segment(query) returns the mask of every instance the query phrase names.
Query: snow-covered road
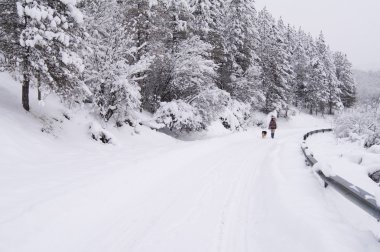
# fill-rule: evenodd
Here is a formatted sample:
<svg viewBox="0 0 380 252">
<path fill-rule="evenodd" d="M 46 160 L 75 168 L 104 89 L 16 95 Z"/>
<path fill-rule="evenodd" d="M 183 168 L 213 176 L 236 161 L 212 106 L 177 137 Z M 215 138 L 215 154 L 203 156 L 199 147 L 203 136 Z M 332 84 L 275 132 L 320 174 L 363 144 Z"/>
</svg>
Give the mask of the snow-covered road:
<svg viewBox="0 0 380 252">
<path fill-rule="evenodd" d="M 258 130 L 203 140 L 187 142 L 169 140 L 165 137 L 149 139 L 156 143 L 149 146 L 146 138 L 141 145 L 85 149 L 52 149 L 48 152 L 31 155 L 27 161 L 13 157 L 1 161 L 0 198 L 0 251 L 9 252 L 23 251 L 102 252 L 221 252 L 320 251 L 380 251 L 380 244 L 370 232 L 361 230 L 347 223 L 331 200 L 330 192 L 323 189 L 305 164 L 300 149 L 302 135 L 311 128 L 322 126 L 319 121 L 307 116 L 302 116 L 290 122 L 283 122 L 276 139 L 260 139 Z"/>
</svg>

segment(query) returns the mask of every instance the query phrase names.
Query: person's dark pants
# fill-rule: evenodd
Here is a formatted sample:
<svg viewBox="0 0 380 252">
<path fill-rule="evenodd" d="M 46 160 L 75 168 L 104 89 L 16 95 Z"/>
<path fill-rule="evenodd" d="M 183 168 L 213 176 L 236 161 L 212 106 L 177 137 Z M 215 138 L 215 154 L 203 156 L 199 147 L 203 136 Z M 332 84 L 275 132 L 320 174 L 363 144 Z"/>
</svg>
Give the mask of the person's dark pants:
<svg viewBox="0 0 380 252">
<path fill-rule="evenodd" d="M 273 128 L 271 131 L 271 138 L 273 139 L 275 135 L 275 130 Z"/>
</svg>

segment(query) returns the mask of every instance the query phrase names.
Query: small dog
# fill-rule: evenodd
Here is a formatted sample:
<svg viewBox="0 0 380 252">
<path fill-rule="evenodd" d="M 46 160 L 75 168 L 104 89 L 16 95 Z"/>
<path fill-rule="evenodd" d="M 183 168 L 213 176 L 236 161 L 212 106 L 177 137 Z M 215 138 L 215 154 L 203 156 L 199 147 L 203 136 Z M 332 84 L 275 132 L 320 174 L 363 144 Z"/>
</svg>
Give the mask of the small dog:
<svg viewBox="0 0 380 252">
<path fill-rule="evenodd" d="M 263 139 L 266 138 L 267 134 L 267 131 L 262 131 L 262 137 Z"/>
</svg>

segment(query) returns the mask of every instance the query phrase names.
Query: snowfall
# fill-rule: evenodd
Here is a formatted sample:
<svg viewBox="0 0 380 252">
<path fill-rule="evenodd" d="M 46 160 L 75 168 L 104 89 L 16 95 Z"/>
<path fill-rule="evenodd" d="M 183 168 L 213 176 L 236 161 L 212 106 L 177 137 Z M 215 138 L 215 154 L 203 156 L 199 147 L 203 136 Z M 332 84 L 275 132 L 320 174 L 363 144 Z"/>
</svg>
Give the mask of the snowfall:
<svg viewBox="0 0 380 252">
<path fill-rule="evenodd" d="M 113 137 L 113 143 L 106 145 L 92 140 L 88 127 L 94 120 L 79 110 L 67 110 L 52 97 L 45 100 L 45 106 L 36 103 L 32 96 L 32 113 L 25 113 L 20 104 L 20 85 L 12 80 L 8 74 L 0 73 L 0 252 L 98 252 L 228 252 L 269 252 L 273 251 L 310 252 L 342 251 L 347 252 L 380 251 L 380 223 L 329 187 L 325 190 L 311 168 L 306 165 L 301 149 L 302 135 L 311 130 L 332 126 L 328 119 L 314 117 L 301 113 L 290 120 L 279 120 L 279 129 L 275 139 L 262 139 L 259 127 L 238 133 L 232 133 L 215 124 L 209 131 L 186 140 L 180 140 L 142 126 L 134 129 L 128 127 L 107 129 Z M 314 135 L 307 142 L 317 159 L 328 164 L 334 172 L 363 187 L 374 194 L 379 194 L 380 187 L 367 176 L 367 171 L 380 161 L 379 154 L 370 153 L 355 144 L 337 141 L 332 133 Z"/>
</svg>

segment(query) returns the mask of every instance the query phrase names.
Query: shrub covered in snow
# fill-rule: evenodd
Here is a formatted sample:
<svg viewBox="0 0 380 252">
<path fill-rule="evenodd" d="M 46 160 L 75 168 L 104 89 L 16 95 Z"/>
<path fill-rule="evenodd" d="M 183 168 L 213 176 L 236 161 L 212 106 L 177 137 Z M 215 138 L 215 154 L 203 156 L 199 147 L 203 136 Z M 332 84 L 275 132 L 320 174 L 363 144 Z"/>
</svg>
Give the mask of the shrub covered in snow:
<svg viewBox="0 0 380 252">
<path fill-rule="evenodd" d="M 103 128 L 100 124 L 96 122 L 92 122 L 89 127 L 89 132 L 93 140 L 94 139 L 96 141 L 100 141 L 105 144 L 112 143 L 110 144 L 114 144 L 114 138 L 112 134 Z"/>
<path fill-rule="evenodd" d="M 370 178 L 374 181 L 378 183 L 380 182 L 380 170 L 376 172 L 375 172 L 371 174 L 370 173 Z"/>
<path fill-rule="evenodd" d="M 205 128 L 202 118 L 199 112 L 196 108 L 185 102 L 181 100 L 176 100 L 166 103 L 161 103 L 161 106 L 154 115 L 156 119 L 157 123 L 161 124 L 165 127 L 172 131 L 177 131 L 181 132 L 184 131 L 188 132 L 193 131 L 197 131 L 201 130 Z"/>
<path fill-rule="evenodd" d="M 380 120 L 378 116 L 377 108 L 366 105 L 364 105 L 350 111 L 346 111 L 337 116 L 335 120 L 335 133 L 338 138 L 346 138 L 352 141 L 363 141 L 364 147 L 369 148 L 375 145 L 380 145 Z"/>
<path fill-rule="evenodd" d="M 209 125 L 214 121 L 218 120 L 223 113 L 224 113 L 230 102 L 231 98 L 228 93 L 217 88 L 212 89 L 204 91 L 195 97 L 189 103 L 196 108 L 199 112 L 199 113 L 202 118 L 204 124 Z"/>
<path fill-rule="evenodd" d="M 274 116 L 279 117 L 287 118 L 297 116 L 295 115 L 299 114 L 299 110 L 297 108 L 289 106 L 285 106 L 287 107 L 278 110 L 276 115 Z"/>
<path fill-rule="evenodd" d="M 120 123 L 125 122 L 129 122 L 129 124 L 135 125 L 138 120 L 137 119 L 136 115 L 139 110 L 141 103 L 140 87 L 136 83 L 125 78 L 120 78 L 113 82 L 102 83 L 98 86 L 94 86 L 93 93 L 94 93 L 93 97 L 94 101 L 93 106 L 95 111 L 107 122 L 111 120 L 111 117 L 115 121 Z"/>
<path fill-rule="evenodd" d="M 380 151 L 380 99 L 375 99 L 372 101 L 366 102 L 349 111 L 345 111 L 339 114 L 335 119 L 335 133 L 338 138 L 345 138 L 351 141 L 361 141 L 361 142 L 365 148 L 369 148 L 371 152 L 379 153 Z"/>
<path fill-rule="evenodd" d="M 364 145 L 364 147 L 369 148 L 376 149 L 371 147 L 378 146 L 380 145 L 380 132 L 374 132 L 370 134 L 366 137 Z"/>
<path fill-rule="evenodd" d="M 369 152 L 377 154 L 380 154 L 380 145 L 375 145 L 371 146 L 368 150 Z"/>
<path fill-rule="evenodd" d="M 327 163 L 321 162 L 319 162 L 313 166 L 313 171 L 318 172 L 318 171 L 322 171 L 325 176 L 328 177 L 332 177 L 336 176 L 331 165 Z"/>
<path fill-rule="evenodd" d="M 188 102 L 181 100 L 176 100 L 166 103 L 161 103 L 160 107 L 154 115 L 156 122 L 172 131 L 186 132 L 203 130 L 216 121 L 221 121 L 221 122 L 225 128 L 233 131 L 245 129 L 250 125 L 256 124 L 251 119 L 251 106 L 233 99 L 231 97 L 228 93 L 216 88 L 215 89 L 207 90 L 201 93 Z"/>
<path fill-rule="evenodd" d="M 220 118 L 225 128 L 233 130 L 239 130 L 244 129 L 247 127 L 250 117 L 250 109 L 251 109 L 250 105 L 234 100 L 230 100 L 230 101 L 226 109 Z"/>
<path fill-rule="evenodd" d="M 150 57 L 138 57 L 138 50 L 133 40 L 134 36 L 126 31 L 124 22 L 122 21 L 125 15 L 120 5 L 117 1 L 111 1 L 88 1 L 88 4 L 84 4 L 84 10 L 86 17 L 85 27 L 88 34 L 85 38 L 85 42 L 88 47 L 85 53 L 85 63 L 86 67 L 84 73 L 85 82 L 91 92 L 92 108 L 101 118 L 104 122 L 115 122 L 119 127 L 125 123 L 135 126 L 139 121 L 136 115 L 139 111 L 141 106 L 141 86 L 138 82 L 136 76 L 143 76 L 143 72 L 147 71 L 150 64 Z"/>
<path fill-rule="evenodd" d="M 371 133 L 370 127 L 374 122 L 373 117 L 368 113 L 364 111 L 359 110 L 352 112 L 344 112 L 338 116 L 335 120 L 335 134 L 340 138 L 354 138 L 358 135 L 366 135 Z"/>
</svg>

